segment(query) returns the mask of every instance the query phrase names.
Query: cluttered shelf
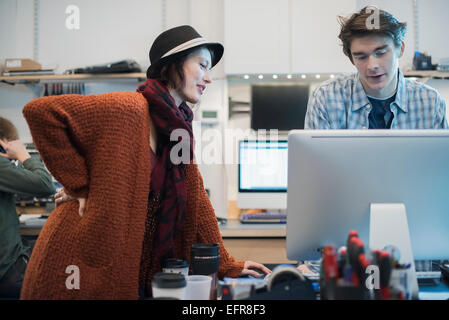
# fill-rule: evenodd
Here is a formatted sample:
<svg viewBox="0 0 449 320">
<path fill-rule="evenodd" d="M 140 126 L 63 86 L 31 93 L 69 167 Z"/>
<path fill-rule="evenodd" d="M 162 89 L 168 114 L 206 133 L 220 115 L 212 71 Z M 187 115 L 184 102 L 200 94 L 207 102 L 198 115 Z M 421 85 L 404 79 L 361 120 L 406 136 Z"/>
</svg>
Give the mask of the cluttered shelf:
<svg viewBox="0 0 449 320">
<path fill-rule="evenodd" d="M 404 71 L 404 76 L 409 77 L 423 78 L 444 79 L 449 79 L 449 72 L 446 72 L 434 70 L 406 70 L 408 71 Z"/>
<path fill-rule="evenodd" d="M 8 84 L 46 82 L 59 81 L 77 81 L 124 79 L 138 79 L 136 80 L 146 79 L 146 74 L 142 72 L 141 67 L 133 60 L 123 60 L 105 64 L 65 70 L 64 73 L 56 74 L 56 68 L 45 68 L 39 63 L 30 59 L 5 59 L 2 76 L 0 76 L 0 81 Z"/>
</svg>

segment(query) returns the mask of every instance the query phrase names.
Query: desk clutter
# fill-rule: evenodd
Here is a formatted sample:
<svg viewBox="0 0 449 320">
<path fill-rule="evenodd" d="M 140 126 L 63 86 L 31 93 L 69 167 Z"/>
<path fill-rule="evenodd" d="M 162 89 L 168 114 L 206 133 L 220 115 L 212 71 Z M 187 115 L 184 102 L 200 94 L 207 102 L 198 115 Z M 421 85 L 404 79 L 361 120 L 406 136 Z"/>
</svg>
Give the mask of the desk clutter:
<svg viewBox="0 0 449 320">
<path fill-rule="evenodd" d="M 357 231 L 351 231 L 348 236 L 346 247 L 342 247 L 336 250 L 334 246 L 327 246 L 323 248 L 320 273 L 320 278 L 321 298 L 330 300 L 339 299 L 378 300 L 408 300 L 412 299 L 412 265 L 408 264 L 404 265 L 399 263 L 400 257 L 400 251 L 392 245 L 381 250 L 375 250 L 370 253 L 365 252 L 364 243 L 358 236 Z"/>
<path fill-rule="evenodd" d="M 331 245 L 322 248 L 322 257 L 316 269 L 308 274 L 302 274 L 294 265 L 280 265 L 275 267 L 270 275 L 262 278 L 244 278 L 232 279 L 226 278 L 219 284 L 219 294 L 223 300 L 313 300 L 317 299 L 326 300 L 408 300 L 412 299 L 412 288 L 414 272 L 412 264 L 400 264 L 400 250 L 393 246 L 387 246 L 383 250 L 365 251 L 364 243 L 358 236 L 357 231 L 351 231 L 347 238 L 346 246 L 337 249 Z"/>
<path fill-rule="evenodd" d="M 319 295 L 318 284 L 302 274 L 294 265 L 282 264 L 274 267 L 271 274 L 260 278 L 255 278 L 250 276 L 247 278 L 224 278 L 224 280 L 219 282 L 219 295 L 222 300 L 316 300 Z"/>
<path fill-rule="evenodd" d="M 219 263 L 218 244 L 197 244 L 192 246 L 191 269 L 193 275 L 185 275 L 188 268 L 185 262 L 163 267 L 165 273 L 157 274 L 154 282 L 156 295 L 173 293 L 172 298 L 180 299 L 235 300 L 383 300 L 411 300 L 413 280 L 415 276 L 413 264 L 400 264 L 401 255 L 399 249 L 393 246 L 388 246 L 380 250 L 366 251 L 363 241 L 359 237 L 357 231 L 350 231 L 345 245 L 337 250 L 332 244 L 321 248 L 322 257 L 318 265 L 316 277 L 309 274 L 303 274 L 296 266 L 283 264 L 275 266 L 269 275 L 261 274 L 257 277 L 250 276 L 238 278 L 225 278 L 221 281 L 217 281 L 217 275 Z M 184 273 L 185 280 L 168 275 L 168 272 L 176 272 Z M 192 277 L 199 274 L 204 277 Z"/>
<path fill-rule="evenodd" d="M 192 244 L 191 253 L 190 267 L 193 274 L 188 275 L 189 267 L 187 261 L 173 258 L 167 259 L 162 262 L 162 272 L 156 273 L 152 279 L 152 289 L 153 299 L 201 300 L 216 300 L 217 298 L 219 264 L 220 260 L 218 242 L 211 244 Z"/>
</svg>

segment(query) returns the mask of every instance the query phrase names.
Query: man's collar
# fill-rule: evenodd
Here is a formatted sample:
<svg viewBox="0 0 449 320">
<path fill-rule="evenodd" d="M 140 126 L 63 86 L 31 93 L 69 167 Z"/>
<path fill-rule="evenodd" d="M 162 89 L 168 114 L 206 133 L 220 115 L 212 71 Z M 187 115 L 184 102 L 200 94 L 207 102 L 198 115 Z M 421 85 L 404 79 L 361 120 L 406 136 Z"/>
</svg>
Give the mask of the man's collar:
<svg viewBox="0 0 449 320">
<path fill-rule="evenodd" d="M 369 101 L 360 79 L 360 74 L 357 72 L 353 86 L 352 105 L 352 111 L 356 111 L 368 105 Z M 402 72 L 398 67 L 398 84 L 394 103 L 402 110 L 406 113 L 408 110 L 407 105 L 407 101 L 406 82 Z"/>
<path fill-rule="evenodd" d="M 408 112 L 407 101 L 407 95 L 406 80 L 401 70 L 399 68 L 398 71 L 398 84 L 396 96 L 394 103 L 404 112 Z"/>
<path fill-rule="evenodd" d="M 360 74 L 357 72 L 355 76 L 355 80 L 353 85 L 352 96 L 352 111 L 356 111 L 362 108 L 367 106 L 369 103 L 369 101 L 365 92 L 362 84 L 360 78 Z"/>
</svg>

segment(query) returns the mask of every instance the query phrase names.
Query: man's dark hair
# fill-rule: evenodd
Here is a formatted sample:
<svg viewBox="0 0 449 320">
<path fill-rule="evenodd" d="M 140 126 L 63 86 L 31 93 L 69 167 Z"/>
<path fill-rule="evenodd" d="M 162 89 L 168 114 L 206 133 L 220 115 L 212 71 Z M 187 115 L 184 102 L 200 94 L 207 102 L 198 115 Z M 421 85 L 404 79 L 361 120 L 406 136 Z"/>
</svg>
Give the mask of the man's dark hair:
<svg viewBox="0 0 449 320">
<path fill-rule="evenodd" d="M 160 75 L 160 79 L 165 85 L 169 85 L 173 88 L 177 88 L 184 83 L 185 77 L 183 67 L 184 64 L 190 54 L 202 48 L 207 48 L 207 46 L 198 46 L 200 47 L 195 47 L 184 51 L 180 53 L 175 55 L 166 62 L 161 68 Z M 209 50 L 211 57 L 212 62 L 214 58 L 213 54 L 213 50 Z M 177 79 L 173 77 L 173 72 L 175 72 L 177 76 Z M 179 81 L 176 83 L 174 82 Z"/>
<path fill-rule="evenodd" d="M 351 51 L 351 44 L 353 39 L 370 35 L 386 36 L 391 38 L 398 49 L 404 40 L 408 24 L 399 22 L 393 15 L 385 11 L 372 6 L 366 6 L 358 12 L 347 18 L 339 16 L 339 20 L 341 27 L 339 38 L 342 42 L 343 50 L 344 54 L 353 62 Z M 372 16 L 378 14 L 378 20 Z M 378 23 L 377 25 L 373 25 L 373 21 Z"/>
<path fill-rule="evenodd" d="M 19 138 L 18 132 L 15 126 L 8 120 L 6 118 L 0 117 L 0 139 L 6 139 L 9 141 L 18 140 Z"/>
</svg>

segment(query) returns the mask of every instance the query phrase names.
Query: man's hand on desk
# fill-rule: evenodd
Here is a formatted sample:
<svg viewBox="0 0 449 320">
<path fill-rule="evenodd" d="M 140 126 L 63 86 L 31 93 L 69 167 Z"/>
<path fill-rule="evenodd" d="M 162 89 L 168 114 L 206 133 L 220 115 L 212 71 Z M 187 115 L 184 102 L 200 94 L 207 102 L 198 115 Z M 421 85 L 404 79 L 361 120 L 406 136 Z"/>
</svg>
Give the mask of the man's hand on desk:
<svg viewBox="0 0 449 320">
<path fill-rule="evenodd" d="M 258 278 L 260 277 L 260 273 L 255 270 L 259 270 L 262 272 L 266 275 L 271 273 L 271 270 L 264 266 L 264 265 L 251 261 L 245 261 L 244 268 L 241 273 L 240 275 L 243 276 L 249 275 Z"/>
<path fill-rule="evenodd" d="M 55 205 L 57 206 L 62 203 L 65 202 L 73 200 L 75 200 L 75 198 L 69 195 L 65 193 L 64 189 L 63 188 L 57 192 L 54 196 L 55 200 Z M 82 217 L 84 213 L 86 204 L 86 198 L 76 198 L 78 200 L 79 204 L 79 215 Z"/>
</svg>

